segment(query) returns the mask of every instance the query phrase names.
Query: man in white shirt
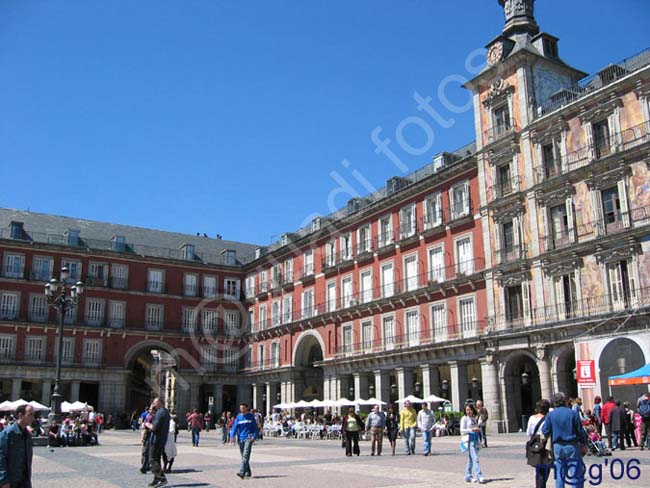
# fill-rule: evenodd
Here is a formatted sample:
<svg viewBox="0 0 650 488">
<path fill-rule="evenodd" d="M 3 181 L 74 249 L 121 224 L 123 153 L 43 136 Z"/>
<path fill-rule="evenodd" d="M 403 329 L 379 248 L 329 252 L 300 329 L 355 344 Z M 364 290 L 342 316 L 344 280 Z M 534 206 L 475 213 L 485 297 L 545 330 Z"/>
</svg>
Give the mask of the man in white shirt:
<svg viewBox="0 0 650 488">
<path fill-rule="evenodd" d="M 432 430 L 435 423 L 435 415 L 428 407 L 426 402 L 422 404 L 422 408 L 417 416 L 417 425 L 422 434 L 424 449 L 424 456 L 429 456 L 431 448 L 431 444 Z"/>
</svg>

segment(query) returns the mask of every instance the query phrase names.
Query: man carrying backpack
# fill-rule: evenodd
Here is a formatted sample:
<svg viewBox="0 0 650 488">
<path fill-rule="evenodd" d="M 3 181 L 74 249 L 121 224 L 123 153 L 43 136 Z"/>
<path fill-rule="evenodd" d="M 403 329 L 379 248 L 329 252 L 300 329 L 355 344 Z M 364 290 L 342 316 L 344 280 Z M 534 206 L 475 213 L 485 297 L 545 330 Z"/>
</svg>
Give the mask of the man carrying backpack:
<svg viewBox="0 0 650 488">
<path fill-rule="evenodd" d="M 638 412 L 642 419 L 641 432 L 642 432 L 641 443 L 641 452 L 645 449 L 646 442 L 650 433 L 650 392 L 645 392 L 644 399 L 639 402 Z"/>
</svg>

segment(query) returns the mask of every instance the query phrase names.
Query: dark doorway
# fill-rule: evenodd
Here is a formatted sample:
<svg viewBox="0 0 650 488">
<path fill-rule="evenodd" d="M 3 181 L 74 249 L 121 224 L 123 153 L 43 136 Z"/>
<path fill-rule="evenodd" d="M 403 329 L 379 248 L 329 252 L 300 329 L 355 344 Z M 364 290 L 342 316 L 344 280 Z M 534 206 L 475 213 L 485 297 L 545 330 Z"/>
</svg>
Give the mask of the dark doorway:
<svg viewBox="0 0 650 488">
<path fill-rule="evenodd" d="M 79 396 L 79 401 L 84 402 L 93 407 L 96 408 L 98 407 L 99 393 L 99 383 L 85 383 L 80 383 Z"/>
</svg>

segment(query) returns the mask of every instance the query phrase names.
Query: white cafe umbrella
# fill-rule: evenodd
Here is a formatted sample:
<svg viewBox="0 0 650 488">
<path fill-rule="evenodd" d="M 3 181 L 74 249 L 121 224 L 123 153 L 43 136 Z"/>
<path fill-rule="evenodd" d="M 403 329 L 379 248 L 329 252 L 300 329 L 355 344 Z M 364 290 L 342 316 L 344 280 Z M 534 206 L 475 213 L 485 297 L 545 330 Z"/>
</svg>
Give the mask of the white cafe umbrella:
<svg viewBox="0 0 650 488">
<path fill-rule="evenodd" d="M 287 409 L 291 408 L 291 405 L 293 404 L 285 403 L 280 403 L 275 405 L 271 408 L 276 409 Z"/>
<path fill-rule="evenodd" d="M 441 403 L 443 403 L 447 401 L 445 398 L 442 398 L 432 394 L 424 398 L 423 399 L 424 402 L 435 403 L 443 402 Z"/>
<path fill-rule="evenodd" d="M 312 406 L 307 402 L 305 400 L 301 400 L 294 404 L 294 408 L 304 408 Z"/>
<path fill-rule="evenodd" d="M 95 409 L 94 408 L 86 403 L 79 401 L 75 401 L 77 402 L 73 402 L 70 406 L 70 411 L 76 412 L 79 411 L 92 411 Z"/>
<path fill-rule="evenodd" d="M 0 405 L 0 411 L 9 411 L 11 410 L 12 402 L 7 400 L 8 401 L 1 402 Z"/>
<path fill-rule="evenodd" d="M 337 405 L 337 403 L 335 401 L 331 400 L 324 400 L 320 402 L 322 407 L 336 407 Z"/>
<path fill-rule="evenodd" d="M 312 407 L 317 407 L 319 408 L 324 406 L 322 401 L 318 400 L 319 399 L 315 399 L 307 403 Z"/>
<path fill-rule="evenodd" d="M 407 397 L 400 399 L 397 400 L 397 403 L 405 403 L 407 400 L 411 403 L 422 403 L 425 401 L 424 400 L 419 398 L 412 395 L 408 395 Z"/>
<path fill-rule="evenodd" d="M 64 413 L 68 413 L 71 411 L 71 407 L 72 405 L 70 402 L 64 401 L 61 404 L 61 412 Z"/>
<path fill-rule="evenodd" d="M 30 402 L 28 402 L 23 399 L 21 399 L 11 402 L 11 409 L 14 410 L 18 407 L 22 405 L 26 405 Z"/>
<path fill-rule="evenodd" d="M 376 405 L 383 406 L 388 404 L 376 398 L 373 397 L 366 400 L 359 400 L 358 404 L 361 405 Z"/>
<path fill-rule="evenodd" d="M 343 397 L 338 400 L 334 402 L 336 407 L 337 406 L 339 407 L 344 406 L 355 405 L 356 402 L 352 400 L 348 400 L 347 398 Z"/>
<path fill-rule="evenodd" d="M 48 411 L 51 409 L 50 408 L 36 401 L 30 401 L 29 404 L 30 405 L 32 406 L 34 411 Z"/>
</svg>

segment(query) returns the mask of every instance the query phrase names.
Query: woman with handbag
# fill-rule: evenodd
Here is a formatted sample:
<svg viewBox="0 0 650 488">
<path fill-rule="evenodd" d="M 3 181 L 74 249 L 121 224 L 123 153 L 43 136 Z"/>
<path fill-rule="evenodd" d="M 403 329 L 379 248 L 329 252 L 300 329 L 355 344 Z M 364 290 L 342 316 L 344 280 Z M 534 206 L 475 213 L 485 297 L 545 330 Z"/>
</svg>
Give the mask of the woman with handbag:
<svg viewBox="0 0 650 488">
<path fill-rule="evenodd" d="M 475 476 L 474 480 L 481 484 L 485 483 L 481 470 L 478 457 L 480 430 L 478 424 L 477 411 L 474 404 L 468 404 L 465 408 L 466 415 L 461 418 L 460 425 L 460 433 L 462 437 L 461 446 L 461 452 L 467 451 L 468 455 L 468 459 L 466 464 L 465 477 L 466 482 L 472 482 L 472 469 Z"/>
<path fill-rule="evenodd" d="M 550 408 L 550 402 L 545 399 L 540 399 L 536 404 L 536 414 L 530 416 L 528 421 L 527 430 L 530 440 L 537 435 L 541 435 L 541 429 L 543 425 Z M 550 466 L 552 463 L 550 456 L 550 451 L 544 447 L 544 452 L 539 454 L 532 465 L 535 469 L 535 488 L 546 488 L 546 484 L 550 473 Z M 528 459 L 530 465 L 534 460 Z M 544 466 L 541 465 L 548 465 L 548 469 Z"/>
<path fill-rule="evenodd" d="M 365 430 L 365 426 L 364 423 L 360 417 L 355 411 L 355 407 L 351 407 L 348 409 L 348 413 L 342 420 L 342 435 L 345 442 L 346 456 L 351 457 L 353 454 L 360 455 L 359 442 L 359 433 Z"/>
<path fill-rule="evenodd" d="M 386 418 L 386 428 L 388 440 L 389 440 L 393 456 L 395 455 L 396 441 L 399 429 L 399 417 L 396 413 L 394 407 L 391 405 L 388 410 Z"/>
</svg>

